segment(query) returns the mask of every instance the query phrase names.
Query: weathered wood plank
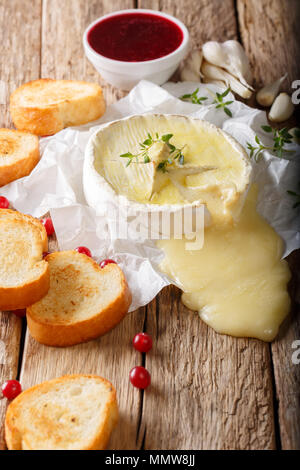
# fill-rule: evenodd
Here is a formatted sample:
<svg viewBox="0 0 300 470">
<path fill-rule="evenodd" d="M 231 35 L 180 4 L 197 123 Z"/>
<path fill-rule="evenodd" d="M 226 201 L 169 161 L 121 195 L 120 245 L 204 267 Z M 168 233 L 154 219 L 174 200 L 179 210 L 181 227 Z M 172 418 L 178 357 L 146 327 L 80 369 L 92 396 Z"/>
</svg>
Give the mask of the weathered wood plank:
<svg viewBox="0 0 300 470">
<path fill-rule="evenodd" d="M 146 449 L 275 449 L 271 364 L 268 345 L 256 340 L 239 339 L 218 335 L 200 321 L 198 317 L 184 308 L 175 289 L 170 288 L 163 291 L 156 301 L 148 306 L 147 329 L 158 340 L 152 354 L 146 355 L 146 365 L 152 374 L 152 388 L 145 392 L 143 406 L 143 417 L 140 432 L 141 441 L 146 430 L 144 445 Z M 166 0 L 157 1 L 139 0 L 138 5 L 145 8 L 156 8 L 174 15 L 185 23 L 191 33 L 193 47 L 198 47 L 207 40 L 224 40 L 237 37 L 237 26 L 233 0 L 222 1 L 194 0 L 188 3 L 183 0 L 176 1 Z"/>
<path fill-rule="evenodd" d="M 272 343 L 272 355 L 275 378 L 278 407 L 278 416 L 279 420 L 281 445 L 284 450 L 300 450 L 300 366 L 299 362 L 300 356 L 300 311 L 299 307 L 300 299 L 300 249 L 289 255 L 289 263 L 293 276 L 290 287 L 290 292 L 294 303 L 291 315 L 282 329 L 281 333 L 277 339 Z"/>
<path fill-rule="evenodd" d="M 25 344 L 21 373 L 22 385 L 26 388 L 41 381 L 69 373 L 92 373 L 101 375 L 112 381 L 117 390 L 120 409 L 120 423 L 112 438 L 110 446 L 117 449 L 135 449 L 137 432 L 139 424 L 141 405 L 141 394 L 129 384 L 129 372 L 132 367 L 141 363 L 141 356 L 131 347 L 131 340 L 135 334 L 143 329 L 144 317 L 144 308 L 131 314 L 113 331 L 98 340 L 70 348 L 59 349 L 47 347 L 40 345 L 27 334 Z M 58 0 L 45 0 L 43 7 L 42 38 L 42 57 L 41 72 L 43 77 L 82 79 L 100 81 L 99 75 L 90 65 L 84 57 L 81 40 L 84 29 L 93 20 L 107 12 L 133 6 L 132 0 L 110 2 L 94 0 L 69 0 L 65 3 Z M 121 94 L 102 82 L 107 101 L 115 100 Z M 55 243 L 50 249 L 57 249 Z"/>
<path fill-rule="evenodd" d="M 124 96 L 125 93 L 111 86 L 105 82 L 86 58 L 84 52 L 82 41 L 82 36 L 85 29 L 92 21 L 105 14 L 116 10 L 134 7 L 134 0 L 117 0 L 113 2 L 106 0 L 99 1 L 95 0 L 69 0 L 66 2 L 61 2 L 57 0 L 43 0 L 42 35 L 42 59 L 41 76 L 45 78 L 68 79 L 81 79 L 98 82 L 103 88 L 107 105 Z"/>
<path fill-rule="evenodd" d="M 22 323 L 22 320 L 9 312 L 0 312 L 0 385 L 7 380 L 17 378 L 20 343 Z M 7 399 L 1 396 L 0 397 L 0 450 L 5 449 L 4 432 L 3 424 L 4 422 L 7 405 Z"/>
<path fill-rule="evenodd" d="M 222 3 L 218 0 L 190 0 L 186 1 L 182 0 L 177 1 L 171 0 L 138 0 L 138 7 L 159 10 L 172 15 L 183 21 L 188 28 L 191 38 L 191 48 L 199 48 L 205 42 L 209 40 L 222 40 L 237 38 L 236 19 L 234 5 L 234 0 L 222 0 Z"/>
<path fill-rule="evenodd" d="M 273 449 L 275 445 L 273 422 L 272 387 L 270 372 L 269 346 L 257 340 L 232 338 L 224 335 L 219 335 L 201 321 L 198 316 L 185 308 L 182 304 L 180 291 L 174 288 L 166 288 L 159 297 L 148 306 L 147 331 L 154 336 L 154 351 L 146 355 L 146 366 L 152 374 L 152 387 L 144 394 L 143 415 L 141 432 L 145 432 L 145 449 Z"/>
<path fill-rule="evenodd" d="M 9 99 L 10 93 L 16 89 L 20 84 L 33 79 L 38 78 L 40 70 L 40 56 L 41 12 L 41 0 L 33 0 L 29 8 L 20 0 L 0 0 L 0 33 L 1 49 L 0 72 L 0 126 L 9 126 L 11 123 L 9 112 Z"/>
<path fill-rule="evenodd" d="M 27 8 L 22 0 L 0 0 L 0 39 L 1 49 L 0 72 L 0 127 L 10 127 L 11 123 L 8 106 L 10 93 L 22 83 L 38 77 L 40 69 L 40 42 L 41 20 L 41 0 L 32 0 L 30 8 Z M 17 376 L 22 323 L 20 319 L 8 312 L 0 312 L 0 384 Z M 3 422 L 8 401 L 0 396 L 0 450 L 5 448 L 3 429 Z"/>
<path fill-rule="evenodd" d="M 254 74 L 256 86 L 259 87 L 270 81 L 278 78 L 286 72 L 288 73 L 288 79 L 282 86 L 287 90 L 292 81 L 299 78 L 300 74 L 300 30 L 299 26 L 300 18 L 300 4 L 298 0 L 260 0 L 259 2 L 255 0 L 237 0 L 237 8 L 241 39 L 249 57 Z"/>
<path fill-rule="evenodd" d="M 288 0 L 284 2 L 280 0 L 265 0 L 258 2 L 254 0 L 238 0 L 237 5 L 241 37 L 247 53 L 250 58 L 253 69 L 257 87 L 261 86 L 288 72 L 288 79 L 281 88 L 291 93 L 290 84 L 300 76 L 300 31 L 299 27 L 300 17 L 300 3 L 296 0 Z M 300 338 L 299 301 L 300 283 L 299 274 L 300 252 L 299 250 L 289 256 L 289 262 L 293 275 L 291 288 L 292 298 L 296 300 L 292 314 L 282 329 L 279 337 L 271 346 L 277 398 L 281 445 L 283 449 L 300 449 L 300 366 L 292 363 L 292 343 Z M 288 122 L 281 125 L 293 126 L 297 123 L 297 119 L 295 115 Z"/>
</svg>

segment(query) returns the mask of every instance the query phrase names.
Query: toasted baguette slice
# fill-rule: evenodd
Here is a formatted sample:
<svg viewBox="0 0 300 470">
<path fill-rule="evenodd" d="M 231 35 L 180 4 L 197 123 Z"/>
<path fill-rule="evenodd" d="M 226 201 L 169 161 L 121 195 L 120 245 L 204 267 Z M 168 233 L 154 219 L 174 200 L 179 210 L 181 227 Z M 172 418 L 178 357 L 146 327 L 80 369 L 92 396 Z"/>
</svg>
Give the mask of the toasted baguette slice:
<svg viewBox="0 0 300 470">
<path fill-rule="evenodd" d="M 52 253 L 45 258 L 50 268 L 50 288 L 47 295 L 43 299 L 27 308 L 27 322 L 31 335 L 39 342 L 46 345 L 60 347 L 73 345 L 94 339 L 106 333 L 118 324 L 127 313 L 131 302 L 131 294 L 122 270 L 115 264 L 109 264 L 102 270 L 97 263 L 88 256 L 72 251 Z"/>
<path fill-rule="evenodd" d="M 21 213 L 20 212 L 9 209 L 1 209 L 0 212 L 0 220 L 7 219 L 15 219 L 28 221 L 35 225 L 38 229 L 39 229 L 43 245 L 43 251 L 46 252 L 48 251 L 48 238 L 46 230 L 43 224 L 37 219 L 29 215 Z"/>
<path fill-rule="evenodd" d="M 92 375 L 70 375 L 41 383 L 25 391 L 12 401 L 7 410 L 5 422 L 5 432 L 6 442 L 9 450 L 102 450 L 106 448 L 111 432 L 118 422 L 118 408 L 115 389 L 109 381 L 100 377 Z"/>
<path fill-rule="evenodd" d="M 39 136 L 51 135 L 69 126 L 77 126 L 97 119 L 103 115 L 105 111 L 105 102 L 103 96 L 101 87 L 94 83 L 89 83 L 81 81 L 41 79 L 24 84 L 13 92 L 10 98 L 10 110 L 13 121 L 17 129 L 30 132 Z"/>
<path fill-rule="evenodd" d="M 3 186 L 19 178 L 29 175 L 30 173 L 39 161 L 40 157 L 38 137 L 32 134 L 9 129 L 2 128 L 0 131 L 0 186 Z"/>
<path fill-rule="evenodd" d="M 50 284 L 49 266 L 47 262 L 42 259 L 43 253 L 43 243 L 40 228 L 28 219 L 24 218 L 5 218 L 0 220 L 0 310 L 12 310 L 25 308 L 41 299 L 48 291 Z"/>
</svg>

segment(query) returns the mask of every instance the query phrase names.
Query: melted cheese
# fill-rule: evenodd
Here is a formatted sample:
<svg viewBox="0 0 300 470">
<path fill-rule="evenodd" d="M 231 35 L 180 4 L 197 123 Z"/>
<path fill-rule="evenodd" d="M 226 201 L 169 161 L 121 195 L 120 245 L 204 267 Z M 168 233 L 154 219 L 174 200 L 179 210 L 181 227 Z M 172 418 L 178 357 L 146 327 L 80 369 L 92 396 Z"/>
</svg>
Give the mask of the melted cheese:
<svg viewBox="0 0 300 470">
<path fill-rule="evenodd" d="M 290 278 L 290 273 L 287 262 L 281 259 L 283 248 L 282 240 L 261 216 L 256 212 L 256 190 L 252 188 L 242 211 L 240 219 L 234 226 L 221 227 L 211 226 L 205 230 L 203 249 L 196 251 L 185 250 L 185 240 L 162 240 L 157 243 L 163 249 L 165 256 L 161 269 L 180 285 L 183 291 L 182 301 L 188 308 L 198 311 L 202 320 L 218 332 L 236 336 L 254 337 L 267 341 L 273 340 L 281 323 L 289 312 L 290 300 L 287 291 L 287 284 Z"/>
</svg>

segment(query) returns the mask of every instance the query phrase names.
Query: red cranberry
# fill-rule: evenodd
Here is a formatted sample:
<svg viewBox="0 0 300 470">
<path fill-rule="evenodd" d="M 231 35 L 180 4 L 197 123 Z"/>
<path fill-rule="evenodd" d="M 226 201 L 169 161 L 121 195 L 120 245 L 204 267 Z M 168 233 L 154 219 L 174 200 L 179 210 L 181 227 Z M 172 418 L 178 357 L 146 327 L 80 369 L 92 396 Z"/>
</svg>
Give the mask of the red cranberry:
<svg viewBox="0 0 300 470">
<path fill-rule="evenodd" d="M 49 255 L 51 253 L 47 251 L 42 253 L 44 254 L 42 255 L 43 257 L 43 259 Z"/>
<path fill-rule="evenodd" d="M 100 262 L 100 267 L 103 268 L 107 265 L 110 264 L 117 264 L 114 260 L 110 259 L 106 259 Z"/>
<path fill-rule="evenodd" d="M 26 309 L 17 309 L 19 310 L 14 310 L 10 313 L 12 313 L 18 317 L 22 318 L 26 316 Z"/>
<path fill-rule="evenodd" d="M 2 390 L 3 396 L 10 400 L 14 399 L 15 398 L 22 392 L 22 388 L 20 383 L 16 380 L 7 380 L 2 386 Z"/>
<path fill-rule="evenodd" d="M 91 251 L 86 247 L 84 246 L 81 246 L 77 247 L 75 251 L 78 251 L 76 252 L 84 254 L 90 257 L 92 257 Z"/>
<path fill-rule="evenodd" d="M 7 209 L 9 207 L 9 203 L 8 199 L 3 196 L 0 196 L 0 209 Z"/>
<path fill-rule="evenodd" d="M 137 333 L 133 339 L 133 345 L 135 349 L 139 351 L 139 352 L 146 353 L 151 350 L 152 346 L 152 340 L 151 336 L 146 333 Z"/>
<path fill-rule="evenodd" d="M 137 366 L 130 370 L 130 381 L 133 386 L 140 389 L 145 389 L 150 385 L 151 381 L 151 376 L 147 370 L 143 367 L 141 366 Z"/>
<path fill-rule="evenodd" d="M 53 223 L 51 219 L 52 218 L 45 218 L 41 221 L 45 228 L 48 236 L 51 236 L 54 232 L 54 228 Z"/>
</svg>

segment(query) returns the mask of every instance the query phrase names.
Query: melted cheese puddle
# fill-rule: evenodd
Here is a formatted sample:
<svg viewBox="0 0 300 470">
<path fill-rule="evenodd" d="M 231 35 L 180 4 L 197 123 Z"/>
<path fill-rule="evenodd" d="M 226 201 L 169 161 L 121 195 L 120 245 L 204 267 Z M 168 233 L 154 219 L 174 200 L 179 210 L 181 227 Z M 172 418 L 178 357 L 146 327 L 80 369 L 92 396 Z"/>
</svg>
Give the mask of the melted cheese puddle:
<svg viewBox="0 0 300 470">
<path fill-rule="evenodd" d="M 198 312 L 203 321 L 220 333 L 244 337 L 254 337 L 266 341 L 272 341 L 276 335 L 280 325 L 289 312 L 290 300 L 287 290 L 287 284 L 290 278 L 290 273 L 287 262 L 281 259 L 283 248 L 282 240 L 261 216 L 256 211 L 257 192 L 253 187 L 249 193 L 239 221 L 233 226 L 221 227 L 211 226 L 205 230 L 203 249 L 196 251 L 185 250 L 185 240 L 160 240 L 157 245 L 162 248 L 165 254 L 161 269 L 180 285 L 183 291 L 182 300 L 187 307 Z"/>
</svg>

